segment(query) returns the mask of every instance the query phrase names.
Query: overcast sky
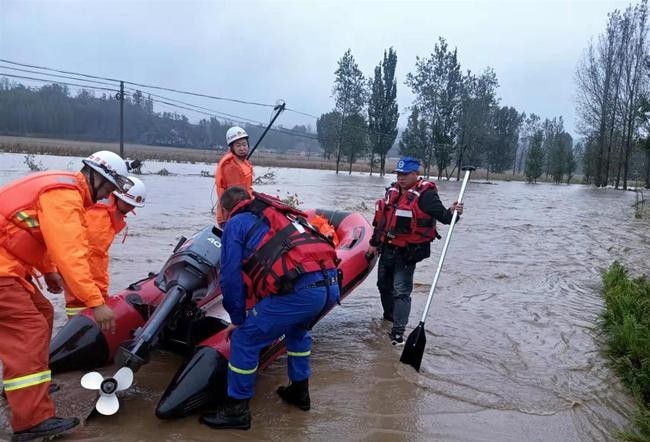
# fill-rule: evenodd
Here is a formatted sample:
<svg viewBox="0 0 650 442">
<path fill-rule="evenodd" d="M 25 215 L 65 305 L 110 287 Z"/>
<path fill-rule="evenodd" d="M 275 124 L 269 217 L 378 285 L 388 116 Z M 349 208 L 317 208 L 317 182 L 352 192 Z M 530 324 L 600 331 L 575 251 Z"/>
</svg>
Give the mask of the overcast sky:
<svg viewBox="0 0 650 442">
<path fill-rule="evenodd" d="M 371 76 L 387 47 L 395 47 L 398 58 L 397 71 L 400 123 L 404 126 L 413 95 L 404 82 L 406 74 L 414 70 L 416 56 L 429 57 L 439 36 L 446 38 L 452 48 L 457 47 L 462 69 L 479 73 L 490 65 L 498 75 L 501 104 L 513 106 L 519 111 L 547 117 L 564 116 L 566 129 L 575 135 L 575 67 L 590 39 L 604 31 L 608 11 L 626 8 L 628 1 L 529 1 L 340 1 L 122 1 L 0 0 L 0 58 L 26 63 L 233 98 L 268 103 L 284 98 L 288 107 L 318 116 L 334 107 L 331 92 L 337 62 L 349 47 L 365 76 Z M 267 122 L 271 112 L 264 108 L 157 92 L 162 95 L 255 120 Z M 304 123 L 315 127 L 315 119 L 287 112 L 277 121 L 286 127 Z M 201 116 L 182 111 L 194 120 Z"/>
</svg>

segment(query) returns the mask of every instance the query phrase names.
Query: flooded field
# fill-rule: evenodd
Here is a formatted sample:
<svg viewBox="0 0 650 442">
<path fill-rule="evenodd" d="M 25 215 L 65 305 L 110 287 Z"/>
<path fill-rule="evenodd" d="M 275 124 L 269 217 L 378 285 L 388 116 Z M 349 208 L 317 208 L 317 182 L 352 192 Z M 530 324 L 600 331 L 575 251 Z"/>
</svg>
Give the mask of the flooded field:
<svg viewBox="0 0 650 442">
<path fill-rule="evenodd" d="M 409 441 L 613 441 L 618 430 L 627 426 L 634 404 L 600 354 L 600 273 L 616 258 L 636 273 L 650 273 L 650 221 L 634 219 L 634 193 L 570 185 L 471 182 L 465 194 L 466 212 L 454 235 L 427 322 L 427 347 L 420 374 L 399 362 L 400 349 L 392 348 L 382 319 L 375 272 L 314 329 L 312 410 L 307 413 L 285 406 L 275 395 L 276 386 L 286 382 L 286 359 L 281 359 L 258 377 L 257 395 L 252 402 L 253 428 L 247 432 L 218 432 L 198 424 L 197 416 L 164 423 L 154 417 L 154 407 L 181 360 L 175 355 L 160 353 L 136 374 L 136 385 L 122 401 L 123 407 L 117 416 L 93 418 L 63 440 L 118 441 L 306 440 Z M 159 269 L 181 235 L 188 235 L 215 220 L 210 211 L 214 200 L 213 179 L 201 176 L 201 170 L 214 170 L 214 165 L 146 162 L 145 173 L 169 169 L 169 177 L 146 173 L 142 178 L 148 186 L 147 206 L 129 218 L 129 234 L 124 244 L 119 236 L 111 251 L 112 292 Z M 370 220 L 374 202 L 393 178 L 310 170 L 276 168 L 274 183 L 256 186 L 259 191 L 282 196 L 297 193 L 304 206 L 360 211 Z M 60 415 L 81 414 L 92 406 L 93 396 L 79 387 L 80 372 L 56 377 L 64 389 L 54 395 Z M 424 305 L 443 242 L 435 242 L 431 259 L 418 265 L 409 330 L 416 325 Z M 0 154 L 0 185 L 28 172 L 21 154 Z M 79 169 L 80 158 L 36 156 L 47 168 Z M 461 184 L 454 182 L 439 182 L 439 193 L 446 206 L 454 200 Z M 5 402 L 0 399 L 0 440 L 8 438 Z M 56 310 L 56 329 L 64 323 L 63 299 L 51 294 Z M 272 169 L 256 168 L 258 177 Z"/>
</svg>

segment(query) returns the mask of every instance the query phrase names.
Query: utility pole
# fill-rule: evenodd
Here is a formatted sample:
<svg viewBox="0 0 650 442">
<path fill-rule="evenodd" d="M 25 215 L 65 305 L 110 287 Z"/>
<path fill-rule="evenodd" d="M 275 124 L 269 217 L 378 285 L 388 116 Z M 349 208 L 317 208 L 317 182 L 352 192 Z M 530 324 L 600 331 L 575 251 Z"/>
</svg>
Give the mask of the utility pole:
<svg viewBox="0 0 650 442">
<path fill-rule="evenodd" d="M 123 112 L 124 106 L 124 82 L 120 80 L 120 90 L 119 94 L 120 108 L 120 157 L 124 158 L 124 116 Z"/>
</svg>

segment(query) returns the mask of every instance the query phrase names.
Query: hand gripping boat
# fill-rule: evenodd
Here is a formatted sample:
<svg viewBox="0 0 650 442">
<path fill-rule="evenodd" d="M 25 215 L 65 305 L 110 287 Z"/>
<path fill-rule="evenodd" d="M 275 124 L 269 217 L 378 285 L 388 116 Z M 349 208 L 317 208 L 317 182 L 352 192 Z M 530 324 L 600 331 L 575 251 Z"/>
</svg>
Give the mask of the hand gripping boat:
<svg viewBox="0 0 650 442">
<path fill-rule="evenodd" d="M 136 371 L 149 361 L 151 350 L 159 348 L 186 355 L 188 359 L 179 369 L 165 391 L 156 409 L 156 415 L 162 419 L 178 418 L 223 403 L 226 397 L 227 366 L 230 355 L 229 342 L 223 332 L 229 323 L 229 318 L 222 305 L 218 282 L 221 246 L 220 231 L 213 227 L 206 227 L 186 241 L 183 237 L 160 272 L 132 284 L 126 289 L 109 298 L 107 304 L 114 310 L 116 321 L 116 334 L 103 333 L 94 321 L 92 311 L 88 309 L 73 318 L 59 331 L 50 344 L 50 369 L 55 373 L 76 370 L 88 370 L 104 366 L 114 361 L 120 366 Z M 318 210 L 307 212 L 323 215 L 335 228 L 340 241 L 337 250 L 341 280 L 341 300 L 364 280 L 375 264 L 376 258 L 367 256 L 372 228 L 360 213 Z M 280 339 L 261 352 L 259 366 L 262 370 L 286 351 L 284 342 Z"/>
</svg>

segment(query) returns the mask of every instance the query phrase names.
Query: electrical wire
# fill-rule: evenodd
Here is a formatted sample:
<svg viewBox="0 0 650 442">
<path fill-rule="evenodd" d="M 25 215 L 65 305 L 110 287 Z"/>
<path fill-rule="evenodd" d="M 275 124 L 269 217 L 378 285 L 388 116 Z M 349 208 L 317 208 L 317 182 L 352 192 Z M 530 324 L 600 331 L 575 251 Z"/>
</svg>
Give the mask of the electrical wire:
<svg viewBox="0 0 650 442">
<path fill-rule="evenodd" d="M 31 73 L 39 75 L 46 75 L 50 77 L 62 78 L 99 84 L 111 86 L 116 87 L 120 86 L 115 84 L 101 81 L 93 80 L 88 80 L 72 76 L 62 75 L 47 73 L 43 73 L 38 71 L 26 69 L 17 68 L 13 67 L 0 65 L 0 68 L 23 72 Z"/>
<path fill-rule="evenodd" d="M 20 66 L 78 76 L 115 82 L 123 82 L 127 84 L 144 88 L 167 91 L 182 94 L 212 99 L 271 108 L 275 107 L 274 105 L 244 100 L 228 98 L 164 87 L 146 84 L 87 74 L 41 66 L 17 62 L 10 60 L 0 58 L 0 62 Z M 261 124 L 261 122 L 221 112 L 209 110 L 217 115 L 221 115 L 237 119 L 241 121 L 248 121 Z M 285 110 L 315 119 L 319 118 L 318 116 L 287 107 Z M 351 126 L 359 130 L 365 130 L 368 134 L 383 135 L 391 135 L 393 134 L 371 130 L 358 126 Z M 317 140 L 317 137 L 274 129 L 274 131 L 308 138 Z M 91 81 L 72 77 L 66 77 L 53 74 L 48 74 L 31 71 L 27 72 L 60 77 L 80 81 Z M 29 77 L 24 77 L 8 74 L 4 74 L 7 76 L 46 82 L 45 80 Z M 88 87 L 81 85 L 61 82 L 57 81 L 59 83 L 79 87 Z M 114 90 L 98 87 L 91 87 L 100 90 Z M 0 66 L 9 69 L 19 70 L 21 69 Z M 185 103 L 187 105 L 199 108 L 201 107 Z M 174 99 L 164 98 L 170 102 Z M 107 83 L 96 82 L 102 84 Z"/>
<path fill-rule="evenodd" d="M 73 83 L 58 81 L 48 80 L 39 78 L 24 76 L 16 75 L 3 72 L 0 72 L 0 76 L 25 79 L 37 81 L 47 83 L 51 83 L 62 84 L 70 86 L 79 87 L 86 89 L 90 89 L 103 90 L 113 92 L 118 92 L 118 89 L 111 89 L 97 86 L 93 86 Z"/>
<path fill-rule="evenodd" d="M 126 80 L 122 80 L 86 74 L 63 70 L 17 62 L 10 60 L 0 58 L 0 62 L 21 66 L 73 75 L 82 76 L 89 78 L 92 78 L 117 82 L 122 82 L 141 87 L 168 91 L 183 94 L 213 99 L 252 105 L 273 108 L 275 105 L 243 100 L 222 97 L 199 93 L 186 91 L 177 89 L 134 82 Z"/>
</svg>

